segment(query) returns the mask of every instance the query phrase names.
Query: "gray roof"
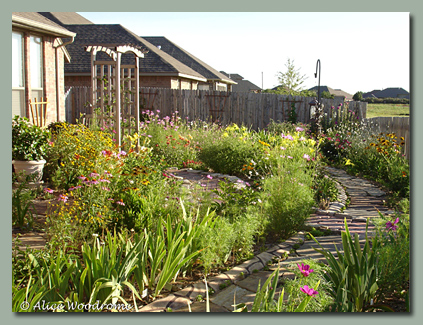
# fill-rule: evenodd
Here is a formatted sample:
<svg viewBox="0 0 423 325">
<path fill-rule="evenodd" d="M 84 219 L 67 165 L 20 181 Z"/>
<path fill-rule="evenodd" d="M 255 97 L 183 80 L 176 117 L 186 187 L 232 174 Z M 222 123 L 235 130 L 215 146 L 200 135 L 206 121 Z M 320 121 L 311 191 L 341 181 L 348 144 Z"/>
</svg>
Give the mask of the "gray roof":
<svg viewBox="0 0 423 325">
<path fill-rule="evenodd" d="M 229 74 L 223 71 L 219 71 L 224 75 L 229 77 L 233 80 L 237 82 L 237 84 L 232 86 L 232 91 L 235 92 L 246 92 L 257 91 L 261 91 L 262 89 L 251 82 L 247 80 L 244 80 L 242 76 L 238 74 L 234 73 Z"/>
<path fill-rule="evenodd" d="M 353 96 L 350 94 L 340 89 L 334 89 L 327 86 L 322 86 L 321 84 L 320 89 L 320 93 L 324 92 L 324 91 L 328 92 L 332 95 L 337 96 L 344 97 L 347 99 L 352 99 Z M 316 94 L 318 90 L 318 86 L 315 86 L 309 89 L 311 91 L 316 91 Z"/>
<path fill-rule="evenodd" d="M 205 63 L 188 52 L 179 46 L 173 43 L 164 37 L 145 37 L 141 37 L 157 47 L 160 46 L 161 51 L 165 52 L 192 69 L 196 71 L 205 77 L 209 80 L 219 81 L 230 84 L 235 84 L 237 83 L 226 76 Z"/>
<path fill-rule="evenodd" d="M 93 24 L 93 23 L 84 17 L 74 12 L 39 12 L 39 14 L 40 14 L 52 21 L 60 25 L 84 24 Z"/>
<path fill-rule="evenodd" d="M 77 35 L 73 43 L 67 46 L 69 52 L 72 57 L 72 63 L 65 65 L 65 74 L 89 74 L 91 71 L 91 63 L 90 54 L 84 50 L 85 46 L 94 45 L 100 45 L 108 47 L 113 47 L 119 45 L 131 45 L 148 51 L 140 61 L 140 73 L 146 75 L 168 75 L 177 76 L 177 75 L 202 81 L 207 81 L 202 75 L 185 65 L 147 41 L 128 30 L 119 24 L 76 24 L 72 25 L 64 25 L 70 30 L 76 33 Z M 97 60 L 109 60 L 106 54 L 100 52 L 97 56 Z M 129 55 L 123 55 L 122 60 L 124 64 L 132 60 L 133 56 Z"/>
<path fill-rule="evenodd" d="M 409 92 L 402 88 L 398 87 L 391 87 L 393 88 L 388 88 L 381 90 L 375 90 L 363 94 L 363 98 L 373 97 L 380 98 L 396 98 L 398 97 L 409 98 Z"/>
<path fill-rule="evenodd" d="M 36 12 L 12 12 L 12 26 L 36 31 L 60 37 L 71 37 L 76 35 L 67 29 Z"/>
</svg>

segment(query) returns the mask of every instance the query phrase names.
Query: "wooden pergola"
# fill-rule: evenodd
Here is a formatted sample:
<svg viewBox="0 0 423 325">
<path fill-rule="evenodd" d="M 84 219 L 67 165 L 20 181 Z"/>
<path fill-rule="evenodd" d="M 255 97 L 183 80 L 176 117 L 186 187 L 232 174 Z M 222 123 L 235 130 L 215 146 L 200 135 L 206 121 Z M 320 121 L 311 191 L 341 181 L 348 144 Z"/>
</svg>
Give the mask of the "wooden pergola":
<svg viewBox="0 0 423 325">
<path fill-rule="evenodd" d="M 139 58 L 144 58 L 144 52 L 130 45 L 121 45 L 113 47 L 108 47 L 99 45 L 85 46 L 85 51 L 90 52 L 91 56 L 91 81 L 92 91 L 91 98 L 93 118 L 100 126 L 112 126 L 116 133 L 116 140 L 119 150 L 121 150 L 122 142 L 122 138 L 126 130 L 129 135 L 133 132 L 138 133 L 140 120 L 139 111 Z M 129 52 L 134 55 L 134 63 L 122 65 L 122 55 Z M 104 51 L 112 60 L 97 60 L 97 54 Z M 139 140 L 137 140 L 137 150 L 139 147 Z"/>
</svg>

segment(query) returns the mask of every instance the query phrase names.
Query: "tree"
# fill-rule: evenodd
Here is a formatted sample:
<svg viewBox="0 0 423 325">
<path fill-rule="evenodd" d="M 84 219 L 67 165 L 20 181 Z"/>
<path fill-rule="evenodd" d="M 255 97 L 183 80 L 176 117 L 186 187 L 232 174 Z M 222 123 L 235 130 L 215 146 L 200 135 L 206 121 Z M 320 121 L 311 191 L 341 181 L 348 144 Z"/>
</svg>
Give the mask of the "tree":
<svg viewBox="0 0 423 325">
<path fill-rule="evenodd" d="M 286 94 L 294 96 L 299 94 L 302 90 L 301 86 L 307 77 L 300 74 L 300 69 L 295 69 L 294 61 L 288 58 L 287 62 L 285 65 L 287 69 L 285 72 L 278 72 L 277 75 L 280 85 L 279 89 L 281 94 Z"/>
<path fill-rule="evenodd" d="M 334 99 L 334 95 L 327 91 L 323 91 L 321 94 L 321 98 Z"/>
<path fill-rule="evenodd" d="M 359 91 L 357 92 L 353 95 L 353 100 L 356 101 L 362 101 L 363 99 L 363 92 Z"/>
</svg>

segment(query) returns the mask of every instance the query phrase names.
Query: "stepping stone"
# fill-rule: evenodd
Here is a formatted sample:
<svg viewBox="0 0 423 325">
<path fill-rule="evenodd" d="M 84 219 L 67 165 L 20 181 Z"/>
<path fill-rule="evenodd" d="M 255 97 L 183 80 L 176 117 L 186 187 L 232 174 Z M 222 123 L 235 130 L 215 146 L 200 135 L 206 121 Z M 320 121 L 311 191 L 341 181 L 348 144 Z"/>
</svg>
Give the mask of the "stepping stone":
<svg viewBox="0 0 423 325">
<path fill-rule="evenodd" d="M 189 310 L 188 306 L 177 310 L 174 310 L 174 312 L 190 312 L 190 309 L 192 313 L 199 312 L 206 312 L 206 303 L 205 301 L 201 302 L 198 302 L 198 301 L 191 304 Z M 220 313 L 225 312 L 230 312 L 225 308 L 210 302 L 209 303 L 210 312 Z"/>
<path fill-rule="evenodd" d="M 252 292 L 234 285 L 232 285 L 219 292 L 217 295 L 210 298 L 210 301 L 215 304 L 225 308 L 230 311 L 234 311 L 234 304 L 246 303 L 248 309 L 251 309 L 252 304 L 255 298 L 256 292 Z"/>
</svg>

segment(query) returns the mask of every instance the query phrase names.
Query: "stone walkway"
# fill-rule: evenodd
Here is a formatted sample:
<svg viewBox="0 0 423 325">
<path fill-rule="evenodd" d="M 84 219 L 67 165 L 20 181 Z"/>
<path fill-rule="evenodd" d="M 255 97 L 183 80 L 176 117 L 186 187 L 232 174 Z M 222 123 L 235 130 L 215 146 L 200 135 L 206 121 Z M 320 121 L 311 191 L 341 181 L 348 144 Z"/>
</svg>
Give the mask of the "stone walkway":
<svg viewBox="0 0 423 325">
<path fill-rule="evenodd" d="M 211 312 L 229 312 L 233 310 L 234 298 L 237 304 L 244 303 L 251 308 L 259 282 L 263 284 L 276 268 L 280 265 L 280 277 L 291 278 L 295 276 L 287 266 L 305 259 L 317 259 L 325 262 L 324 257 L 312 248 L 318 245 L 312 240 L 305 241 L 305 233 L 301 232 L 286 241 L 271 248 L 266 251 L 220 275 L 207 279 L 207 284 L 214 292 L 210 297 L 210 306 Z M 370 182 L 366 180 L 348 175 L 345 171 L 327 167 L 326 170 L 332 179 L 336 181 L 339 194 L 337 202 L 332 202 L 327 210 L 317 210 L 307 221 L 306 225 L 319 229 L 328 229 L 332 230 L 332 235 L 316 238 L 322 246 L 336 256 L 335 246 L 339 249 L 343 248 L 340 233 L 345 230 L 344 219 L 346 219 L 350 232 L 359 234 L 360 241 L 364 242 L 367 218 L 369 218 L 369 235 L 374 228 L 371 223 L 371 219 L 379 216 L 378 210 L 387 215 L 395 213 L 382 206 L 386 194 Z M 189 312 L 188 306 L 189 304 L 192 312 L 205 312 L 206 304 L 203 300 L 206 296 L 206 289 L 204 281 L 199 281 L 141 308 L 139 312 L 164 312 L 169 308 L 175 312 Z M 201 188 L 205 190 L 217 189 L 219 180 L 225 178 L 241 187 L 246 185 L 238 178 L 233 176 L 209 173 L 186 169 L 182 170 L 170 169 L 167 174 L 182 181 L 182 186 L 190 190 Z M 35 249 L 44 246 L 45 242 L 41 234 L 27 234 L 21 237 L 22 245 L 28 244 Z M 43 217 L 42 204 L 39 217 Z M 350 202 L 346 208 L 348 198 Z M 211 180 L 207 175 L 213 176 Z"/>
</svg>

